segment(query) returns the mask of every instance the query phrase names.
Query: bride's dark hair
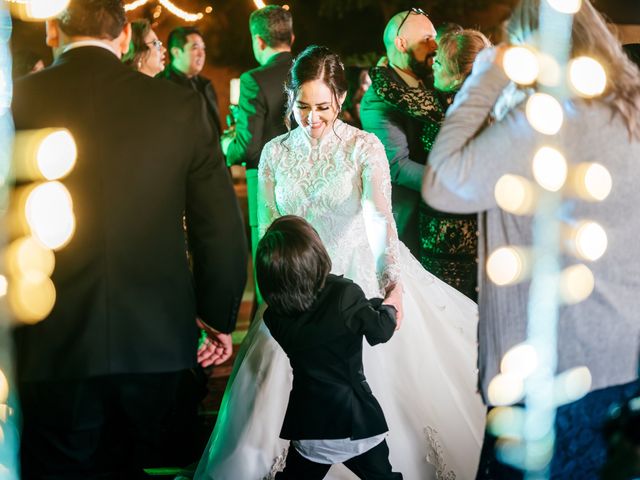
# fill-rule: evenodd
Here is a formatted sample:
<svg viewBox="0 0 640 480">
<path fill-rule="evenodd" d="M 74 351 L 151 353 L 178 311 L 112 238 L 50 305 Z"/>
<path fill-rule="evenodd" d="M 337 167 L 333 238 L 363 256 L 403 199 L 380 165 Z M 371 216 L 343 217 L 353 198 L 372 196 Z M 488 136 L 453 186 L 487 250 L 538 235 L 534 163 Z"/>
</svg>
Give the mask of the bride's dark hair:
<svg viewBox="0 0 640 480">
<path fill-rule="evenodd" d="M 345 74 L 345 70 L 339 56 L 326 47 L 311 45 L 297 56 L 289 72 L 285 86 L 285 90 L 288 100 L 285 121 L 288 130 L 291 130 L 291 118 L 295 99 L 302 84 L 315 80 L 322 80 L 332 92 L 333 99 L 339 106 L 339 100 L 342 95 L 347 92 L 348 86 Z"/>
</svg>

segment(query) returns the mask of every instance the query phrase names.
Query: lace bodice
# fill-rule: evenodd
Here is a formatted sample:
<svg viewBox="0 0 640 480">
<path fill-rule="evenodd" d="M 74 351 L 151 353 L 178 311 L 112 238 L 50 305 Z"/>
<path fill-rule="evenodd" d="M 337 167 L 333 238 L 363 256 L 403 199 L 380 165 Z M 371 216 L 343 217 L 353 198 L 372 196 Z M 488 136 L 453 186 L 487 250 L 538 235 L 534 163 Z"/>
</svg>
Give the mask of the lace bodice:
<svg viewBox="0 0 640 480">
<path fill-rule="evenodd" d="M 311 223 L 318 232 L 332 259 L 332 273 L 344 275 L 358 283 L 368 296 L 381 296 L 387 288 L 398 280 L 398 239 L 391 208 L 391 187 L 389 169 L 384 149 L 377 137 L 336 120 L 333 130 L 325 135 L 314 147 L 305 131 L 298 128 L 289 133 L 275 138 L 265 145 L 259 165 L 258 218 L 261 237 L 275 217 L 290 214 L 301 216 Z"/>
</svg>

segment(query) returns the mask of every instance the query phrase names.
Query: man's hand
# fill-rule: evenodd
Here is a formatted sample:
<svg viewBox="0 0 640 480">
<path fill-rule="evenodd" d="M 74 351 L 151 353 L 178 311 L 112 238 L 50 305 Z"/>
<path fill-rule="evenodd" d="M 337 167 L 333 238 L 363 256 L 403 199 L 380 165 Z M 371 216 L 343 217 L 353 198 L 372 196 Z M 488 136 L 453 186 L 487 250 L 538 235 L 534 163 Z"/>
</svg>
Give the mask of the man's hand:
<svg viewBox="0 0 640 480">
<path fill-rule="evenodd" d="M 233 351 L 233 347 L 231 335 L 219 332 L 206 324 L 197 318 L 196 322 L 199 328 L 203 329 L 207 335 L 206 339 L 199 348 L 197 352 L 197 362 L 203 367 L 207 367 L 213 365 L 219 365 L 223 363 L 231 357 Z"/>
</svg>

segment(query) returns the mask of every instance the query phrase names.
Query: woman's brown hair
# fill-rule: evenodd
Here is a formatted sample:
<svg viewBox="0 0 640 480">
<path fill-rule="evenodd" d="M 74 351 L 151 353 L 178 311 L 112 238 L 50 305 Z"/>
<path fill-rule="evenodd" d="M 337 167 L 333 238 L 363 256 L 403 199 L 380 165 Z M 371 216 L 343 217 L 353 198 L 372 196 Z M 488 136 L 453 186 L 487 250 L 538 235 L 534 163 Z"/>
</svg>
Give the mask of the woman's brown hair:
<svg viewBox="0 0 640 480">
<path fill-rule="evenodd" d="M 619 42 L 611 32 L 602 17 L 588 0 L 582 0 L 581 9 L 574 15 L 571 37 L 571 57 L 589 56 L 601 63 L 607 73 L 607 87 L 603 95 L 614 112 L 621 115 L 631 136 L 640 139 L 640 73 L 637 68 L 624 52 Z M 541 0 L 522 0 L 514 10 L 507 26 L 507 30 L 511 43 L 518 44 L 534 42 L 539 34 L 539 21 Z"/>
<path fill-rule="evenodd" d="M 150 23 L 146 20 L 137 20 L 131 23 L 131 39 L 129 49 L 127 53 L 121 61 L 135 70 L 140 70 L 142 62 L 149 55 L 150 47 L 146 44 L 145 39 L 151 29 Z"/>
</svg>

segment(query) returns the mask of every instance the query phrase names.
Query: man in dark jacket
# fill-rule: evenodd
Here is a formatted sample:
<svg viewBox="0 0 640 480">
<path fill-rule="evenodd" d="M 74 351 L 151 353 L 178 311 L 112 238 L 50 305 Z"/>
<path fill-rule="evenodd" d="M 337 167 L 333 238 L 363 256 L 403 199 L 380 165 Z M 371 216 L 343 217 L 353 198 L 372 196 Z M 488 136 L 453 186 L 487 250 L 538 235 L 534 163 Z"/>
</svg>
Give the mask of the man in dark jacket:
<svg viewBox="0 0 640 480">
<path fill-rule="evenodd" d="M 196 365 L 199 332 L 195 317 L 201 318 L 216 347 L 203 362 L 221 363 L 231 354 L 231 338 L 246 277 L 246 245 L 240 212 L 227 171 L 219 153 L 219 142 L 205 118 L 207 113 L 201 97 L 189 90 L 136 73 L 119 62 L 121 54 L 128 49 L 130 32 L 120 0 L 73 0 L 58 18 L 47 21 L 47 43 L 61 53 L 52 66 L 15 83 L 13 110 L 16 129 L 67 128 L 75 138 L 78 154 L 76 168 L 62 181 L 72 196 L 77 224 L 75 234 L 64 248 L 56 252 L 56 264 L 52 278 L 58 295 L 51 314 L 38 324 L 20 327 L 15 332 L 18 386 L 24 423 L 21 454 L 23 478 L 137 478 L 142 468 L 167 439 L 162 429 L 174 406 L 182 373 Z M 191 273 L 186 253 L 183 216 L 186 222 L 194 269 Z"/>
<path fill-rule="evenodd" d="M 204 68 L 206 57 L 206 47 L 202 35 L 196 27 L 178 27 L 169 33 L 168 42 L 169 64 L 159 76 L 185 87 L 190 88 L 200 93 L 204 99 L 207 107 L 208 117 L 214 128 L 214 132 L 220 135 L 223 129 L 221 123 L 217 95 L 211 81 L 200 74 Z"/>
<path fill-rule="evenodd" d="M 227 165 L 244 164 L 246 168 L 248 210 L 251 233 L 252 251 L 254 255 L 258 240 L 257 201 L 257 172 L 260 156 L 264 145 L 273 138 L 286 132 L 286 128 L 284 120 L 287 100 L 284 90 L 284 85 L 292 62 L 291 47 L 294 40 L 291 13 L 280 6 L 270 5 L 252 13 L 249 21 L 254 55 L 260 66 L 241 75 L 239 104 L 235 112 L 235 130 L 222 138 L 222 147 L 227 159 Z"/>
</svg>

